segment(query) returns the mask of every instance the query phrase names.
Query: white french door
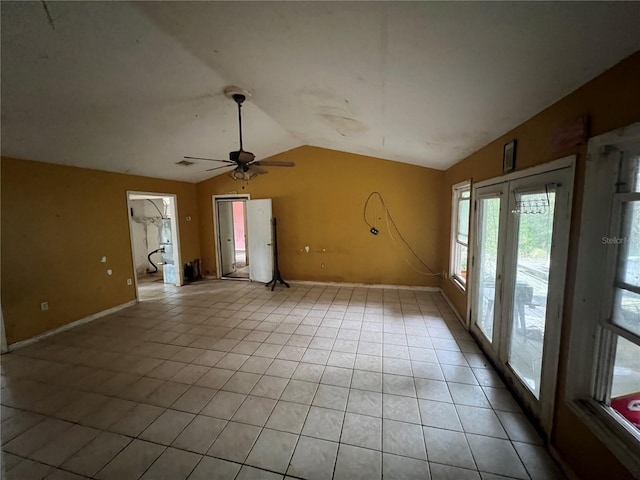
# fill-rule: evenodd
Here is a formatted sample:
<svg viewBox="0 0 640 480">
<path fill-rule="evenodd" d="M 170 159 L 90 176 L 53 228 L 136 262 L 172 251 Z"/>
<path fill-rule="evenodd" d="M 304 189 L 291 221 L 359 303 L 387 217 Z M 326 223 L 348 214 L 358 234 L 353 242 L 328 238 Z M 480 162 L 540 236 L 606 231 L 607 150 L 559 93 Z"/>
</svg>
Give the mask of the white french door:
<svg viewBox="0 0 640 480">
<path fill-rule="evenodd" d="M 475 287 L 471 289 L 472 317 L 472 329 L 477 333 L 477 337 L 486 348 L 499 342 L 500 330 L 494 328 L 496 312 L 501 312 L 502 303 L 503 261 L 503 255 L 506 229 L 500 227 L 506 223 L 506 212 L 507 182 L 476 188 L 474 199 L 474 224 L 475 228 L 472 263 L 472 283 Z"/>
<path fill-rule="evenodd" d="M 516 178 L 512 176 L 499 179 L 494 183 L 485 182 L 474 188 L 474 238 L 472 259 L 471 330 L 530 412 L 535 416 L 545 432 L 549 433 L 553 414 L 570 219 L 573 178 L 573 163 L 563 168 Z"/>
</svg>

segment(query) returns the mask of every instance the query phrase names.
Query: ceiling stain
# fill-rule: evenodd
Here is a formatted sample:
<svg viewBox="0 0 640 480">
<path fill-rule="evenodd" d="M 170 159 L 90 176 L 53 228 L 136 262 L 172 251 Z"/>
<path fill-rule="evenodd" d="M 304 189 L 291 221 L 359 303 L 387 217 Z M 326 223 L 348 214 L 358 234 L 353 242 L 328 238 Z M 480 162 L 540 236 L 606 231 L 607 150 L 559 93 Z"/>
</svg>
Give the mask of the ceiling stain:
<svg viewBox="0 0 640 480">
<path fill-rule="evenodd" d="M 321 114 L 320 116 L 331 124 L 341 136 L 346 137 L 360 134 L 368 130 L 368 127 L 361 122 L 355 119 L 343 116 L 328 114 Z"/>
<path fill-rule="evenodd" d="M 298 93 L 299 97 L 303 104 L 312 109 L 316 114 L 327 114 L 341 116 L 349 116 L 353 115 L 351 105 L 347 99 L 332 92 L 323 90 L 305 90 Z"/>
<path fill-rule="evenodd" d="M 486 131 L 479 131 L 477 132 L 464 132 L 458 135 L 446 134 L 441 134 L 435 135 L 428 139 L 423 141 L 423 144 L 429 149 L 436 152 L 454 152 L 458 155 L 466 155 L 474 152 L 474 144 L 486 144 L 490 142 L 492 138 L 490 133 Z"/>
</svg>

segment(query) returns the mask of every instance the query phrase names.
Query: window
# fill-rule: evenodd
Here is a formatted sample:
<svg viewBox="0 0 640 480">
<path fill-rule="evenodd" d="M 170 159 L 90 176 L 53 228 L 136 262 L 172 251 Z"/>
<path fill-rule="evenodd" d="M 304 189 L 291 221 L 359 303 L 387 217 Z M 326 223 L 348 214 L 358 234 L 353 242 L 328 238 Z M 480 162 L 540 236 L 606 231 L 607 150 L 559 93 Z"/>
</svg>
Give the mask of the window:
<svg viewBox="0 0 640 480">
<path fill-rule="evenodd" d="M 598 346 L 598 367 L 593 398 L 604 407 L 611 408 L 620 422 L 636 430 L 640 440 L 640 183 L 638 177 L 640 170 L 640 144 L 637 149 L 616 150 L 612 167 L 617 170 L 617 180 L 614 185 L 616 192 L 612 195 L 611 216 L 607 235 L 602 236 L 602 242 L 606 249 L 606 263 L 611 266 L 605 276 L 604 289 L 604 306 L 600 320 L 600 341 Z"/>
<path fill-rule="evenodd" d="M 450 277 L 454 283 L 464 290 L 466 286 L 469 234 L 470 192 L 470 181 L 465 181 L 453 186 L 452 220 Z"/>
<path fill-rule="evenodd" d="M 599 136 L 590 141 L 581 232 L 569 365 L 569 378 L 575 377 L 567 386 L 569 405 L 632 472 L 640 470 L 640 123 L 621 131 Z"/>
</svg>

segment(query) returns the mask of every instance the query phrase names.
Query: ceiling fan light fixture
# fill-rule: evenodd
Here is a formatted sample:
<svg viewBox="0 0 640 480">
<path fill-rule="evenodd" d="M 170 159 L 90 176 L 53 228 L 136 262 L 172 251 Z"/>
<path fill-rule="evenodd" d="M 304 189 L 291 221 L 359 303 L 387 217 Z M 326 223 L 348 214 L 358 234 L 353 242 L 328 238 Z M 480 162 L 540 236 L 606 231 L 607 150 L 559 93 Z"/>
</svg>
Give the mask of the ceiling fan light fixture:
<svg viewBox="0 0 640 480">
<path fill-rule="evenodd" d="M 235 180 L 243 180 L 245 176 L 245 174 L 241 169 L 237 168 L 230 172 L 230 176 Z"/>
<path fill-rule="evenodd" d="M 230 177 L 234 180 L 241 181 L 248 181 L 253 179 L 259 175 L 255 172 L 250 171 L 246 171 L 246 172 L 240 169 L 236 169 L 229 173 Z"/>
</svg>

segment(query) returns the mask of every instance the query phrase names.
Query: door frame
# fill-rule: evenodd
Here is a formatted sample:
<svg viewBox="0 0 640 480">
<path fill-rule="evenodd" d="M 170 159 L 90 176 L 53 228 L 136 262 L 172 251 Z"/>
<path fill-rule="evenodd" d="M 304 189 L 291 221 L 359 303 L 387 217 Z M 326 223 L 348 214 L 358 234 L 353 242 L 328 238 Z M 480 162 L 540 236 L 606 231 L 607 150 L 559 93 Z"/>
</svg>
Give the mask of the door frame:
<svg viewBox="0 0 640 480">
<path fill-rule="evenodd" d="M 504 247 L 503 256 L 513 256 L 515 249 L 515 234 L 509 238 L 507 229 L 509 212 L 512 205 L 510 182 L 566 169 L 566 178 L 568 202 L 566 208 L 566 218 L 557 221 L 563 222 L 565 226 L 555 239 L 554 249 L 560 248 L 559 257 L 555 258 L 553 276 L 562 287 L 550 292 L 546 303 L 550 305 L 552 300 L 558 304 L 558 311 L 548 313 L 557 317 L 557 321 L 545 320 L 545 341 L 543 345 L 542 379 L 539 400 L 527 389 L 508 364 L 508 349 L 510 342 L 510 302 L 504 300 L 505 291 L 501 292 L 503 299 L 500 312 L 494 309 L 494 320 L 497 314 L 503 319 L 500 325 L 494 325 L 494 339 L 496 339 L 496 329 L 501 340 L 496 344 L 487 342 L 484 336 L 474 324 L 471 315 L 477 293 L 475 281 L 470 283 L 467 310 L 470 326 L 470 332 L 527 409 L 537 419 L 546 437 L 550 437 L 555 405 L 555 396 L 558 368 L 545 363 L 545 359 L 557 359 L 559 355 L 566 277 L 576 161 L 576 154 L 502 176 L 476 183 L 472 186 L 474 206 L 472 213 L 472 236 L 477 239 L 477 211 L 475 205 L 479 188 L 505 183 L 508 197 L 503 200 L 505 213 L 501 215 L 501 222 L 505 221 L 503 230 L 500 234 Z M 475 263 L 476 250 L 474 242 L 471 252 L 472 258 L 470 277 L 475 280 L 477 267 Z M 511 274 L 505 270 L 501 288 L 509 284 Z M 504 258 L 502 264 L 508 260 Z"/>
<path fill-rule="evenodd" d="M 224 194 L 220 195 L 212 195 L 213 217 L 214 234 L 213 237 L 215 251 L 216 269 L 216 279 L 222 279 L 221 268 L 220 247 L 219 249 L 220 241 L 219 222 L 218 203 L 219 200 L 228 201 L 232 201 L 236 200 L 244 202 L 251 199 L 250 194 Z M 245 215 L 245 235 L 249 235 L 246 227 L 246 214 Z M 234 280 L 245 280 L 240 278 Z M 246 207 L 244 212 L 246 213 Z M 248 248 L 247 250 L 247 256 L 248 254 Z"/>
<path fill-rule="evenodd" d="M 174 244 L 174 262 L 176 270 L 176 281 L 174 285 L 178 287 L 184 285 L 183 277 L 178 215 L 178 203 L 176 194 L 126 190 L 126 200 L 127 214 L 130 238 L 131 263 L 133 274 L 133 279 L 136 295 L 136 300 L 140 302 L 139 288 L 135 260 L 135 251 L 131 213 L 130 196 L 135 195 L 147 196 L 151 199 L 156 199 L 166 197 L 171 200 L 170 207 L 172 210 L 171 222 L 172 230 L 172 240 Z"/>
</svg>

